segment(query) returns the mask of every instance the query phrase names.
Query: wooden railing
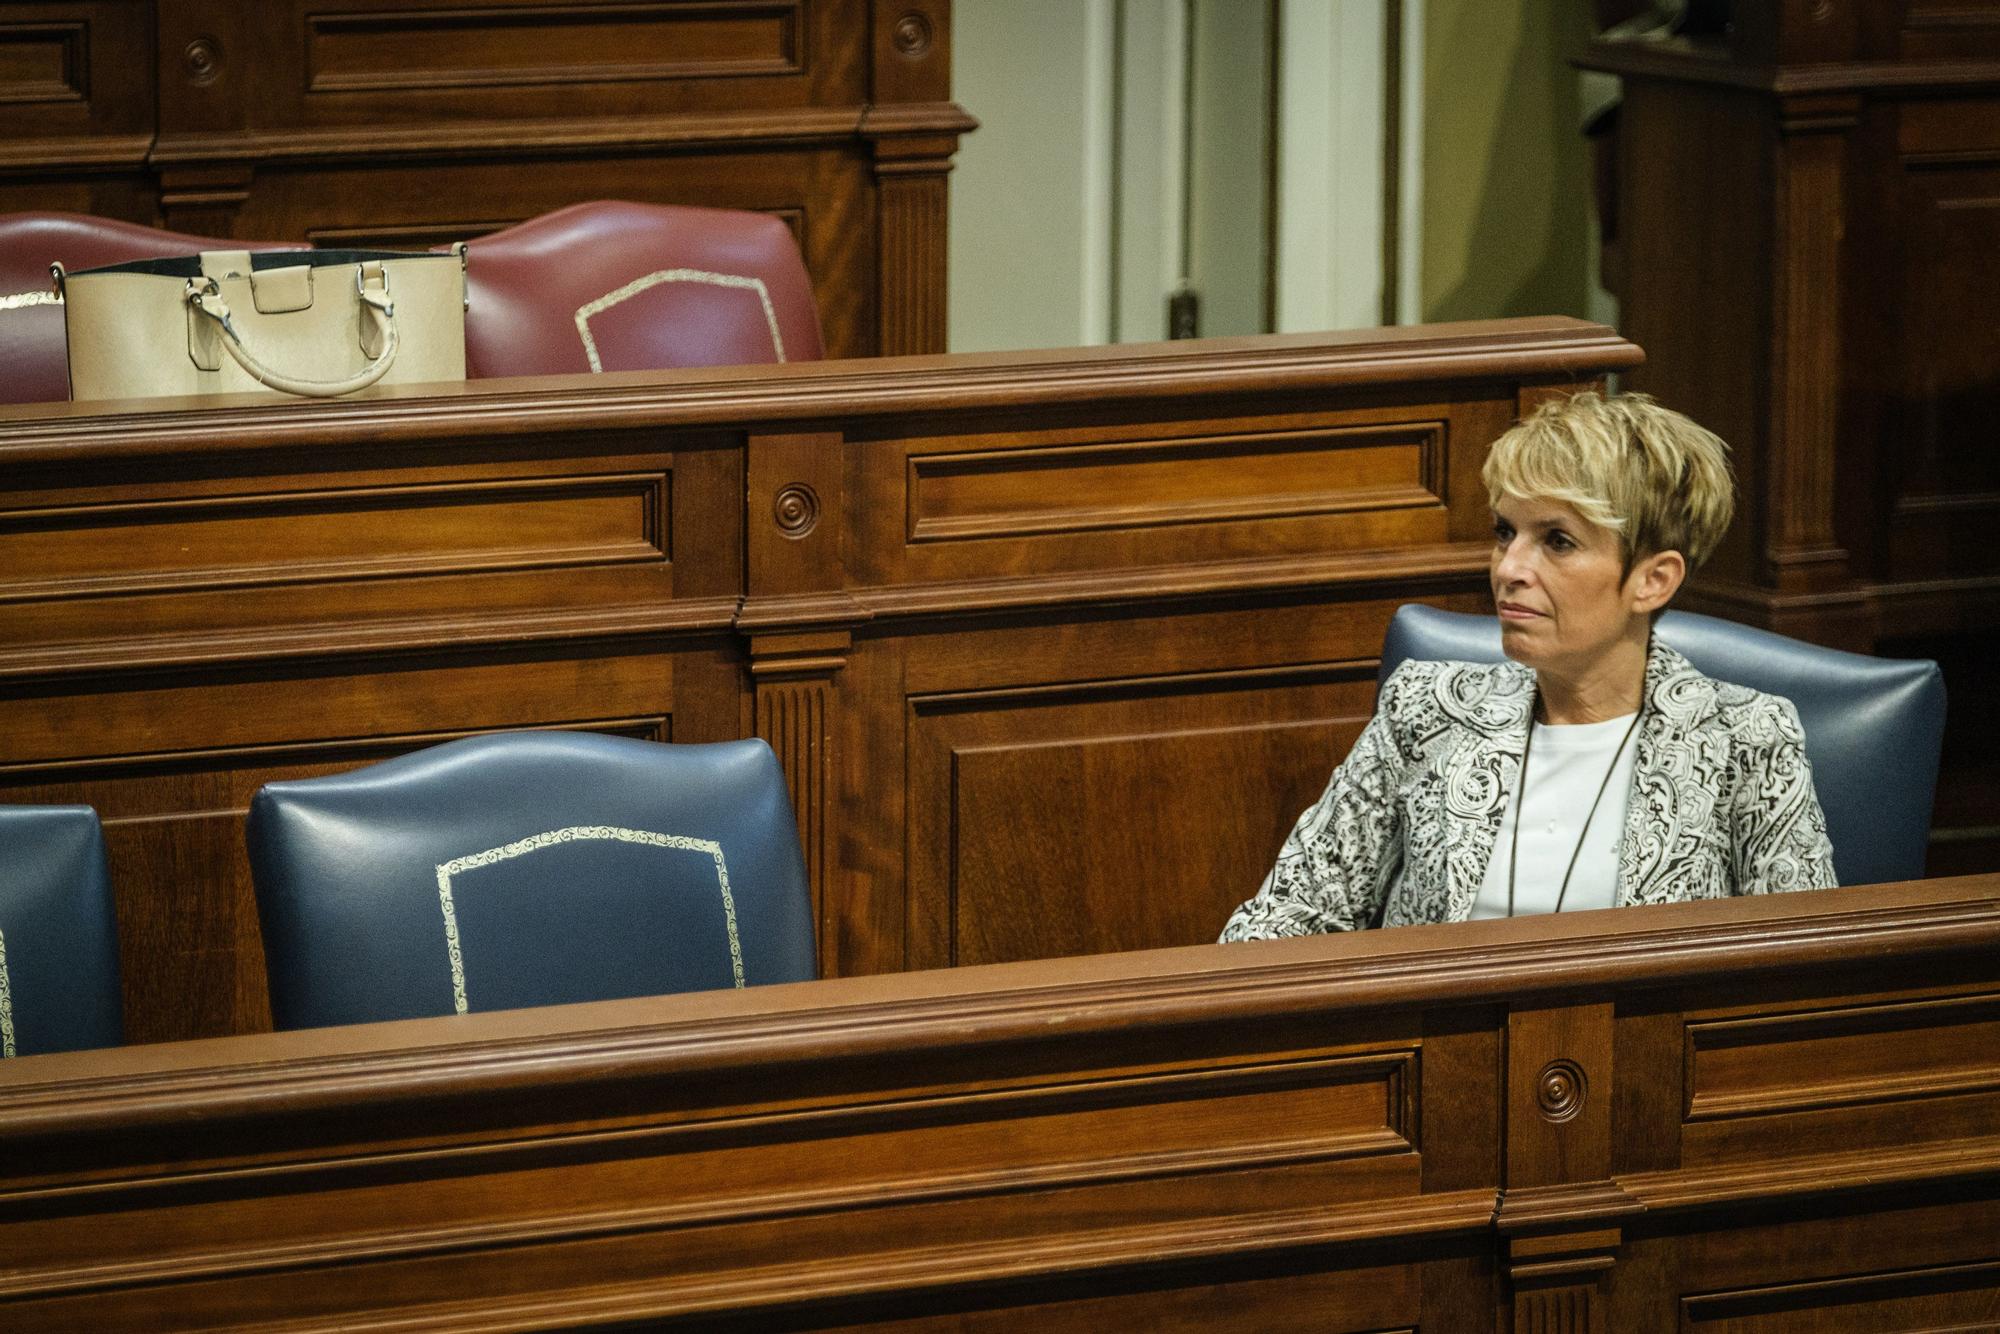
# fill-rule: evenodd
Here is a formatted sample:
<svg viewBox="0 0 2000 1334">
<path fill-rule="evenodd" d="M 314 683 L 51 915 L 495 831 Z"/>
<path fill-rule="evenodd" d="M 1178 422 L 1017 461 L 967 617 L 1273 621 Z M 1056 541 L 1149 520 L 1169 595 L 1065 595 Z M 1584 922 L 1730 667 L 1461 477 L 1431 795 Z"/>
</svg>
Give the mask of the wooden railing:
<svg viewBox="0 0 2000 1334">
<path fill-rule="evenodd" d="M 588 1326 L 896 1330 L 1869 1330 L 1987 1327 L 2000 1300 L 2000 878 L 1977 878 L 1285 941 L 1034 962 L 286 1034 L 266 1034 L 0 1062 L 0 1328 L 545 1330 Z"/>
</svg>

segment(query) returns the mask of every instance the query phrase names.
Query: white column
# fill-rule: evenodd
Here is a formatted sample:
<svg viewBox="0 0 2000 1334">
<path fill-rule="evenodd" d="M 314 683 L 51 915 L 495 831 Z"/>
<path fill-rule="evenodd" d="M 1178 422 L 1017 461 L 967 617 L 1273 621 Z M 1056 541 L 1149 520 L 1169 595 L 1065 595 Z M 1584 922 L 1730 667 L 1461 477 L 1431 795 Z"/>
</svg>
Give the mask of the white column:
<svg viewBox="0 0 2000 1334">
<path fill-rule="evenodd" d="M 1184 124 L 1188 38 L 1185 0 L 1120 0 L 1118 7 L 1119 87 L 1117 135 L 1117 203 L 1114 236 L 1116 341 L 1155 341 L 1166 338 L 1166 299 L 1182 279 L 1186 170 Z"/>
<path fill-rule="evenodd" d="M 1361 327 L 1415 317 L 1420 290 L 1421 156 L 1422 2 L 1414 0 L 1393 7 L 1385 0 L 1280 0 L 1276 295 L 1277 329 L 1284 331 Z M 1397 309 L 1385 311 L 1385 227 L 1397 227 Z M 1400 96 L 1394 109 L 1389 105 L 1392 10 L 1398 10 Z M 1399 131 L 1400 144 L 1391 156 L 1390 129 Z"/>
<path fill-rule="evenodd" d="M 1109 283 L 1108 205 L 1112 82 L 1110 72 L 1113 0 L 958 0 L 953 9 L 954 96 L 983 123 L 963 139 L 950 180 L 948 346 L 954 351 L 1069 346 L 1108 339 Z"/>
</svg>

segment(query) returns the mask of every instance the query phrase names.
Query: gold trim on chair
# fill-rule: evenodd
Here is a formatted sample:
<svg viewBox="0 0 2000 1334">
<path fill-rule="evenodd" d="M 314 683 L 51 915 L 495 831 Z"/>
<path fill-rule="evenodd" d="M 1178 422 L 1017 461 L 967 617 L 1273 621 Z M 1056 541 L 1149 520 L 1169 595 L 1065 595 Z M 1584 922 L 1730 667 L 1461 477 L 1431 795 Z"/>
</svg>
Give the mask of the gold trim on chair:
<svg viewBox="0 0 2000 1334">
<path fill-rule="evenodd" d="M 762 305 L 777 362 L 784 363 L 786 358 L 775 310 L 764 281 L 754 277 L 689 269 L 659 270 L 636 279 L 578 308 L 575 319 L 592 372 L 603 371 L 596 343 L 588 324 L 589 319 L 657 285 L 672 282 L 692 282 L 755 292 Z"/>
<path fill-rule="evenodd" d="M 542 833 L 493 849 L 448 861 L 436 867 L 456 1012 L 468 1013 L 465 970 L 451 883 L 455 874 L 508 860 L 563 843 L 585 841 L 610 840 L 663 848 L 701 852 L 713 857 L 724 913 L 735 988 L 745 988 L 745 977 L 735 909 L 722 848 L 714 841 L 607 826 L 574 826 Z M 0 971 L 0 1001 L 4 1001 L 4 971 Z"/>
<path fill-rule="evenodd" d="M 63 304 L 61 297 L 50 291 L 30 291 L 0 296 L 0 311 L 39 306 Z"/>
<path fill-rule="evenodd" d="M 11 1002 L 11 994 L 6 959 L 4 933 L 0 933 L 0 1058 L 10 1058 L 16 1056 L 16 1037 Z"/>
</svg>

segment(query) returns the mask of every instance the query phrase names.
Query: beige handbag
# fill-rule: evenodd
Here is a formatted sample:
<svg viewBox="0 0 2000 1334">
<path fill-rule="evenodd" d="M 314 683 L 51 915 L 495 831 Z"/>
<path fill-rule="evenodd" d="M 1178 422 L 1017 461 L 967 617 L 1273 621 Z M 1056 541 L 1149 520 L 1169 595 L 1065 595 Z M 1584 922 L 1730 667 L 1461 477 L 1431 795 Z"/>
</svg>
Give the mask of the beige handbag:
<svg viewBox="0 0 2000 1334">
<path fill-rule="evenodd" d="M 465 279 L 463 249 L 445 254 L 357 251 L 211 251 L 195 256 L 134 262 L 69 273 L 52 266 L 65 307 L 71 399 L 77 401 L 270 390 L 316 397 L 342 396 L 374 385 L 464 380 Z"/>
</svg>

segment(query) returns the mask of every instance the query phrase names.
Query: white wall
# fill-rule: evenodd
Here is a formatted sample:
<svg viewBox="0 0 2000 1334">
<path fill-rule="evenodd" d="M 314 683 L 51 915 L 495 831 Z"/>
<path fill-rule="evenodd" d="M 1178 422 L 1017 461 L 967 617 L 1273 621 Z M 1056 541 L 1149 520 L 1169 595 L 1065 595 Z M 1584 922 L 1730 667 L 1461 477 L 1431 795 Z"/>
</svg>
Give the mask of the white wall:
<svg viewBox="0 0 2000 1334">
<path fill-rule="evenodd" d="M 1390 107 L 1389 23 L 1398 23 L 1406 40 L 1420 39 L 1421 23 L 1409 23 L 1398 10 L 1421 16 L 1420 5 L 1392 6 L 1385 0 L 1281 0 L 1278 63 L 1278 205 L 1276 330 L 1293 331 L 1364 327 L 1396 321 L 1400 310 L 1391 307 L 1385 244 L 1393 225 L 1411 228 L 1420 221 L 1389 188 L 1415 159 L 1390 147 L 1408 102 Z M 1420 133 L 1420 125 L 1412 116 L 1405 132 Z"/>
<path fill-rule="evenodd" d="M 1420 143 L 1423 0 L 955 0 L 953 96 L 983 123 L 962 142 L 951 182 L 949 345 L 955 352 L 1164 338 L 1168 297 L 1185 282 L 1199 292 L 1203 335 L 1373 325 L 1384 318 L 1385 262 L 1402 272 L 1400 318 L 1415 312 Z M 1388 107 L 1388 23 L 1403 22 L 1402 200 L 1387 193 L 1396 108 Z M 1400 253 L 1385 256 L 1384 229 L 1398 219 Z"/>
<path fill-rule="evenodd" d="M 950 184 L 949 287 L 949 347 L 955 351 L 1068 346 L 1109 341 L 1109 230 L 1112 0 L 958 0 L 953 9 L 954 98 L 982 121 L 979 130 L 962 140 Z"/>
<path fill-rule="evenodd" d="M 1184 0 L 1120 0 L 1115 9 L 1118 74 L 1114 149 L 1116 206 L 1113 227 L 1114 340 L 1124 342 L 1161 340 L 1167 336 L 1166 299 L 1183 281 L 1186 177 L 1185 113 L 1188 35 Z"/>
<path fill-rule="evenodd" d="M 1200 332 L 1204 337 L 1267 332 L 1270 278 L 1271 77 L 1273 28 L 1270 6 L 1242 0 L 1195 0 L 1191 7 L 1190 130 L 1187 146 L 1188 196 L 1187 219 L 1188 280 L 1200 298 Z"/>
</svg>

